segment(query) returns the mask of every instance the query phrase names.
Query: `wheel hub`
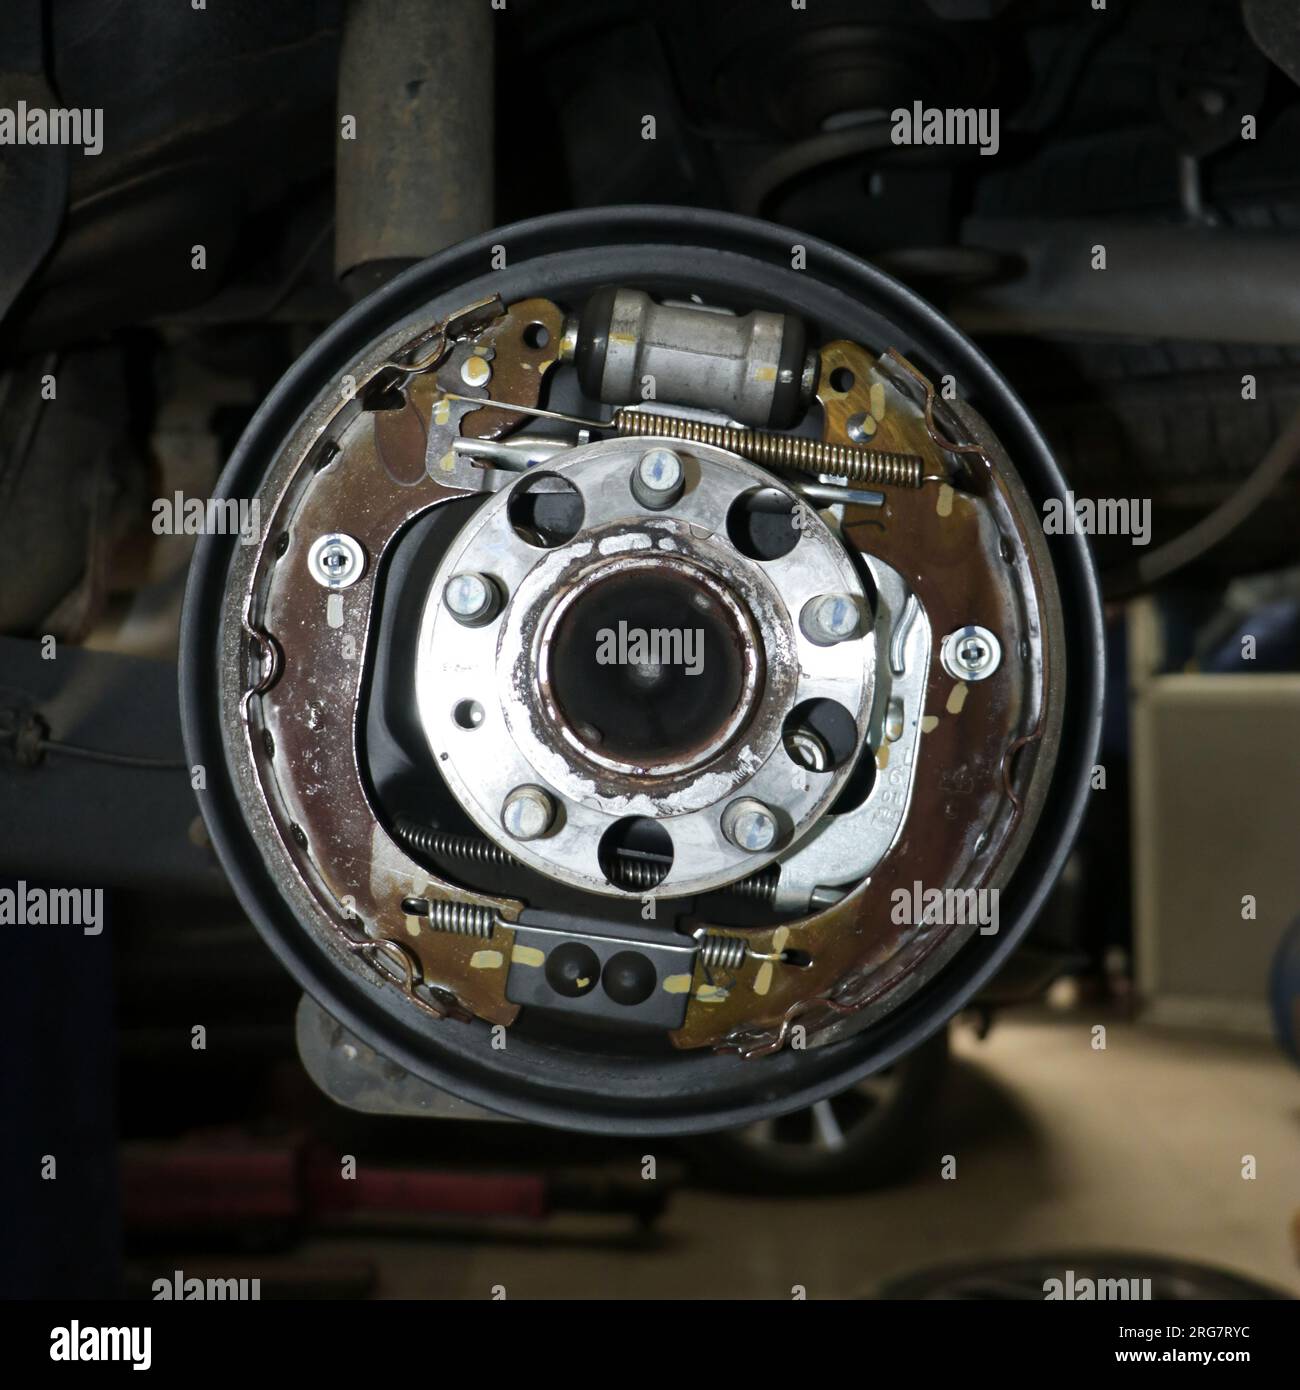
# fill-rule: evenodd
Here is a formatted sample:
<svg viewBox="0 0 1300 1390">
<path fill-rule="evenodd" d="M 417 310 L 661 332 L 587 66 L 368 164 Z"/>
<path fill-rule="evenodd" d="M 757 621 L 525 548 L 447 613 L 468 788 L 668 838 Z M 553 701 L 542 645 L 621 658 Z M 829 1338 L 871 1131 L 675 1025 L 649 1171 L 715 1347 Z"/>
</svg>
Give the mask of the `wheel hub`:
<svg viewBox="0 0 1300 1390">
<path fill-rule="evenodd" d="M 825 522 L 762 469 L 711 445 L 676 449 L 684 484 L 670 515 L 642 501 L 640 463 L 668 447 L 634 437 L 577 447 L 485 504 L 445 556 L 428 591 L 416 662 L 417 703 L 430 750 L 461 805 L 486 834 L 538 872 L 580 888 L 621 897 L 634 892 L 607 874 L 609 836 L 627 820 L 649 820 L 666 832 L 668 864 L 652 892 L 665 897 L 705 892 L 761 867 L 803 837 L 841 788 L 866 733 L 875 661 L 868 595 L 861 576 Z M 503 600 L 492 621 L 467 626 L 445 602 L 449 584 L 465 573 L 486 575 Z M 519 787 L 540 788 L 555 808 L 544 833 L 521 840 L 503 822 L 502 808 Z M 852 744 L 833 759 L 813 754 L 798 711 L 814 703 L 837 709 Z M 800 617 L 830 595 L 863 615 L 850 636 L 829 642 Z M 737 802 L 755 803 L 760 824 L 728 810 Z M 769 521 L 766 543 L 752 544 L 755 516 Z M 462 717 L 467 705 L 484 712 L 475 723 Z"/>
</svg>

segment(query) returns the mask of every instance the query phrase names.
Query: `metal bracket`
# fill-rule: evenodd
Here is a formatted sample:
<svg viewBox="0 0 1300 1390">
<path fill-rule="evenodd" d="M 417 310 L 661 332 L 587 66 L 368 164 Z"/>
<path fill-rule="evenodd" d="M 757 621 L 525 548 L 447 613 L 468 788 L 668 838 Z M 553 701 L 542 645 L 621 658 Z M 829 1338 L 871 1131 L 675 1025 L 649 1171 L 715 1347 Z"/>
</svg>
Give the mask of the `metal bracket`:
<svg viewBox="0 0 1300 1390">
<path fill-rule="evenodd" d="M 308 995 L 301 998 L 296 1015 L 296 1038 L 299 1055 L 312 1081 L 331 1099 L 345 1108 L 371 1114 L 416 1116 L 427 1118 L 511 1122 L 511 1117 L 478 1107 L 424 1082 L 372 1048 L 331 1016 Z"/>
</svg>

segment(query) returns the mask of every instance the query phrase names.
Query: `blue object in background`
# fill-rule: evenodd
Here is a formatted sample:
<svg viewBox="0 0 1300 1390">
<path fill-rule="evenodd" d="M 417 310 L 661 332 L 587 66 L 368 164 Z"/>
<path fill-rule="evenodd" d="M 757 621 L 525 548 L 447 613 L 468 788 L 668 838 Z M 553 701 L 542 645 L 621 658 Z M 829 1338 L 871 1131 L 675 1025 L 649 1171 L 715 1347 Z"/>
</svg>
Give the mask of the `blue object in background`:
<svg viewBox="0 0 1300 1390">
<path fill-rule="evenodd" d="M 1294 1061 L 1300 1064 L 1300 918 L 1295 918 L 1283 933 L 1271 968 L 1270 995 L 1275 1027 L 1280 1045 Z"/>
<path fill-rule="evenodd" d="M 1202 661 L 1202 669 L 1211 672 L 1229 673 L 1254 672 L 1288 672 L 1300 669 L 1300 603 L 1290 596 L 1271 599 L 1255 606 L 1248 615 L 1244 615 L 1227 636 Z M 1248 635 L 1256 640 L 1255 658 L 1248 662 L 1242 659 L 1242 639 Z"/>
</svg>

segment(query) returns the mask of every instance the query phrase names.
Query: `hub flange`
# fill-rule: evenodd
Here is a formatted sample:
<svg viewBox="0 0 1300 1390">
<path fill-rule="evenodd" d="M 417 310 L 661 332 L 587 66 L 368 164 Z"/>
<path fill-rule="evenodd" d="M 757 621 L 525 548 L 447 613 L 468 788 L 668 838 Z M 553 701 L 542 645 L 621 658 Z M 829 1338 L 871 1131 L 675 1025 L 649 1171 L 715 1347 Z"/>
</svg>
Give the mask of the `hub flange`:
<svg viewBox="0 0 1300 1390">
<path fill-rule="evenodd" d="M 681 455 L 683 490 L 669 513 L 643 504 L 633 483 L 651 441 L 621 438 L 576 448 L 516 482 L 483 506 L 443 557 L 423 612 L 416 665 L 417 709 L 438 767 L 462 806 L 485 833 L 542 874 L 590 891 L 628 896 L 602 869 L 600 847 L 607 830 L 628 818 L 654 820 L 672 839 L 671 865 L 654 891 L 665 898 L 704 892 L 752 872 L 798 841 L 828 806 L 848 775 L 867 730 L 876 661 L 867 594 L 859 574 L 825 522 L 769 473 L 721 449 L 697 444 Z M 838 705 L 854 731 L 852 747 L 823 767 L 798 754 L 798 711 L 817 701 Z M 559 808 L 547 834 L 522 843 L 504 837 L 500 807 L 519 785 L 542 785 Z M 465 572 L 486 574 L 507 598 L 498 616 L 489 624 L 467 628 L 444 603 L 448 580 Z M 793 544 L 767 560 L 744 553 L 734 539 L 738 513 L 755 504 L 789 523 Z M 861 609 L 860 636 L 834 643 L 812 641 L 799 615 L 828 592 Z M 739 843 L 723 826 L 727 807 L 744 796 L 770 809 L 777 831 L 758 849 Z M 569 514 L 582 520 L 565 539 L 522 522 L 524 498 L 568 499 Z M 675 716 L 661 728 L 638 724 L 638 688 Z M 485 712 L 476 724 L 460 716 L 467 703 Z M 648 615 L 658 611 L 669 621 L 649 629 Z M 609 649 L 608 676 L 601 668 L 601 645 Z"/>
</svg>

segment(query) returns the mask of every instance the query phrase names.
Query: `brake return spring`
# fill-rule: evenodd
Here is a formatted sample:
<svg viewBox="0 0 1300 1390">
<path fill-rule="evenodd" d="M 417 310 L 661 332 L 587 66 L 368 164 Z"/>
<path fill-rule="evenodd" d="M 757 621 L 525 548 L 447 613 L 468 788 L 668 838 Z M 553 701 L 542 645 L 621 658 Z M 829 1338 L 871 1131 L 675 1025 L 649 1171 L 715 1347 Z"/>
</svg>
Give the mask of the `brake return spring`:
<svg viewBox="0 0 1300 1390">
<path fill-rule="evenodd" d="M 763 952 L 755 950 L 745 937 L 712 931 L 699 931 L 696 935 L 701 961 L 706 969 L 737 970 L 748 960 L 764 961 L 785 964 L 795 964 L 798 953 L 776 952 Z"/>
<path fill-rule="evenodd" d="M 430 931 L 486 939 L 492 938 L 497 921 L 497 915 L 494 909 L 464 902 L 413 897 L 407 897 L 401 905 L 407 913 L 425 918 Z"/>
<path fill-rule="evenodd" d="M 401 816 L 395 826 L 398 838 L 409 847 L 428 855 L 459 859 L 485 867 L 518 867 L 520 862 L 502 848 L 485 839 L 436 830 Z M 409 897 L 401 904 L 406 912 L 425 918 L 430 930 L 487 939 L 492 937 L 498 916 L 492 908 L 461 902 Z M 786 955 L 755 952 L 743 936 L 703 930 L 695 935 L 705 969 L 738 970 L 749 958 L 761 961 L 786 962 Z M 611 863 L 611 879 L 617 872 L 621 887 L 653 886 L 656 863 L 627 859 Z M 770 869 L 722 890 L 770 902 L 776 893 L 776 874 Z"/>
<path fill-rule="evenodd" d="M 917 488 L 923 483 L 923 460 L 917 455 L 874 450 L 770 432 L 735 427 L 624 408 L 615 411 L 612 422 L 620 435 L 651 435 L 718 447 L 763 465 L 846 478 L 851 483 Z"/>
<path fill-rule="evenodd" d="M 395 823 L 397 838 L 407 847 L 435 859 L 442 858 L 484 868 L 495 869 L 524 867 L 519 860 L 488 839 L 437 830 L 400 816 Z M 608 878 L 618 886 L 632 892 L 647 891 L 655 887 L 663 877 L 663 863 L 616 853 L 604 865 Z M 768 905 L 774 903 L 779 873 L 778 866 L 770 865 L 756 873 L 727 885 L 719 891 Z"/>
</svg>

